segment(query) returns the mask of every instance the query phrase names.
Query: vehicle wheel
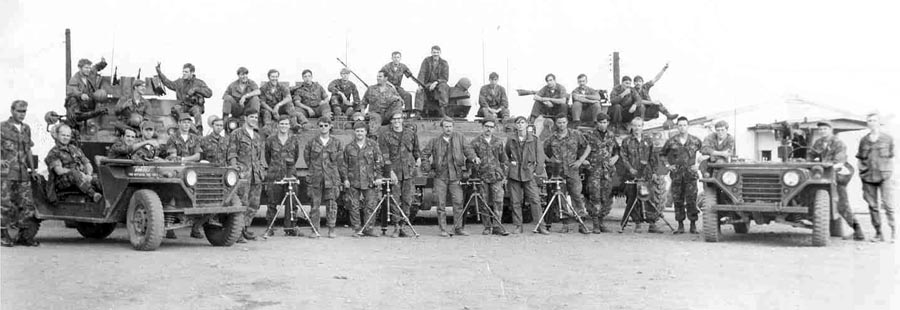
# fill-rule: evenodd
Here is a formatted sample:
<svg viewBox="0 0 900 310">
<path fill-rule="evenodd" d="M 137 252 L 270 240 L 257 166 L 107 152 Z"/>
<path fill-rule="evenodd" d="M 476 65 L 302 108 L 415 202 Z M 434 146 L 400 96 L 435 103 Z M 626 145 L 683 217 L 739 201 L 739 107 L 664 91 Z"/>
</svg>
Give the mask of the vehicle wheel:
<svg viewBox="0 0 900 310">
<path fill-rule="evenodd" d="M 244 213 L 242 212 L 230 213 L 232 214 L 222 215 L 225 221 L 221 221 L 223 226 L 204 225 L 204 230 L 207 240 L 214 246 L 232 246 L 240 237 L 244 224 Z"/>
<path fill-rule="evenodd" d="M 126 222 L 130 241 L 135 250 L 150 251 L 157 249 L 162 241 L 163 236 L 165 232 L 165 220 L 161 202 L 158 196 L 154 191 L 145 189 L 135 191 L 131 198 L 127 212 L 127 217 Z"/>
<path fill-rule="evenodd" d="M 843 237 L 844 233 L 844 228 L 843 221 L 842 217 L 838 216 L 830 221 L 830 236 L 833 237 Z"/>
<path fill-rule="evenodd" d="M 733 226 L 735 232 L 739 234 L 747 234 L 749 230 L 749 223 L 734 223 Z"/>
<path fill-rule="evenodd" d="M 107 237 L 115 230 L 117 223 L 99 223 L 77 222 L 76 227 L 77 230 L 83 237 L 91 239 L 103 239 Z"/>
<path fill-rule="evenodd" d="M 718 242 L 720 231 L 720 226 L 717 212 L 712 210 L 711 205 L 715 203 L 716 199 L 716 191 L 714 188 L 704 187 L 704 194 L 703 225 L 703 234 L 705 242 Z M 736 231 L 737 229 L 737 225 L 735 225 Z"/>
<path fill-rule="evenodd" d="M 830 211 L 830 196 L 827 190 L 819 189 L 815 193 L 813 220 L 813 228 L 812 245 L 819 247 L 828 245 L 830 221 L 829 217 Z"/>
</svg>

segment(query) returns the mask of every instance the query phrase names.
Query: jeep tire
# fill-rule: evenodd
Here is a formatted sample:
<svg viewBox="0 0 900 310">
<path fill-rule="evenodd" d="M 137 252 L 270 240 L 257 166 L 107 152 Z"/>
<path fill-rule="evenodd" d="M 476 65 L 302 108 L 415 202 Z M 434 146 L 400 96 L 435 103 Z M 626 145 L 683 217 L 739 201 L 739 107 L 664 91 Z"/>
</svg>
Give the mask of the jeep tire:
<svg viewBox="0 0 900 310">
<path fill-rule="evenodd" d="M 161 243 L 165 232 L 165 220 L 162 205 L 158 195 L 154 191 L 147 189 L 142 189 L 134 192 L 130 200 L 127 212 L 126 223 L 130 241 L 134 249 L 142 251 L 151 251 L 157 249 Z"/>
<path fill-rule="evenodd" d="M 712 205 L 715 205 L 717 193 L 716 189 L 709 186 L 705 186 L 704 191 L 703 220 L 703 234 L 705 242 L 718 242 L 720 231 L 720 226 L 717 212 L 712 210 Z"/>
<path fill-rule="evenodd" d="M 101 240 L 107 237 L 115 230 L 117 223 L 98 223 L 80 222 L 76 222 L 76 230 L 84 237 L 90 239 L 94 239 Z"/>
<path fill-rule="evenodd" d="M 240 238 L 244 225 L 244 213 L 242 212 L 233 213 L 220 215 L 219 214 L 222 226 L 204 225 L 204 232 L 208 241 L 214 246 L 231 246 Z"/>
<path fill-rule="evenodd" d="M 815 191 L 813 210 L 813 224 L 812 245 L 819 247 L 828 245 L 830 233 L 829 231 L 830 225 L 830 196 L 827 190 L 823 189 L 819 189 Z"/>
</svg>

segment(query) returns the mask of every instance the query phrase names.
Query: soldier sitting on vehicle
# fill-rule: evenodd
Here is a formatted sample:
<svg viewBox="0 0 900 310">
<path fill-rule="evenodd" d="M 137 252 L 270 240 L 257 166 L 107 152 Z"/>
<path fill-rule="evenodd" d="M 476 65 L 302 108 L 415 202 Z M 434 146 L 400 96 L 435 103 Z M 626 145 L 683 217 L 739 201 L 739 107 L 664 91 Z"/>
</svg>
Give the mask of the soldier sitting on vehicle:
<svg viewBox="0 0 900 310">
<path fill-rule="evenodd" d="M 176 92 L 176 98 L 178 103 L 172 107 L 171 113 L 175 118 L 181 113 L 188 113 L 194 117 L 195 123 L 198 132 L 202 132 L 202 115 L 204 112 L 205 99 L 211 97 L 212 91 L 204 81 L 196 78 L 194 65 L 187 63 L 183 65 L 182 77 L 174 81 L 169 80 L 161 71 L 161 62 L 155 68 L 161 82 L 168 88 Z"/>
<path fill-rule="evenodd" d="M 364 110 L 368 108 L 369 124 L 368 130 L 370 134 L 374 134 L 380 126 L 390 124 L 391 117 L 397 113 L 401 113 L 403 108 L 403 100 L 400 94 L 396 91 L 395 87 L 388 83 L 387 76 L 387 72 L 382 70 L 377 73 L 377 84 L 368 88 L 359 106 L 360 111 Z"/>
<path fill-rule="evenodd" d="M 183 113 L 179 115 L 179 130 L 174 134 L 170 135 L 165 147 L 167 154 L 166 160 L 184 163 L 187 162 L 196 162 L 200 160 L 201 149 L 200 144 L 201 140 L 200 136 L 189 132 L 192 128 L 192 120 L 190 115 Z"/>
<path fill-rule="evenodd" d="M 48 196 L 52 202 L 57 199 L 57 193 L 62 190 L 75 189 L 91 197 L 94 202 L 99 202 L 102 198 L 100 187 L 99 180 L 93 176 L 93 167 L 90 161 L 76 145 L 70 143 L 72 136 L 72 129 L 67 125 L 61 124 L 53 128 L 52 134 L 56 144 L 49 152 L 45 159 L 49 172 L 50 187 L 48 191 Z"/>
<path fill-rule="evenodd" d="M 146 145 L 150 145 L 153 147 L 158 147 L 158 142 L 154 139 L 138 141 L 139 130 L 130 126 L 120 126 L 119 131 L 122 133 L 120 137 L 113 145 L 109 147 L 108 154 L 108 158 L 113 159 L 132 159 L 132 155 L 134 151 L 143 147 Z"/>
<path fill-rule="evenodd" d="M 79 72 L 72 76 L 67 84 L 65 106 L 67 113 L 66 123 L 71 129 L 80 130 L 82 122 L 108 112 L 105 108 L 97 109 L 97 105 L 98 101 L 106 100 L 106 94 L 101 88 L 102 78 L 98 72 L 103 70 L 107 64 L 102 57 L 100 62 L 92 66 L 92 62 L 87 59 L 82 59 L 78 61 Z"/>
<path fill-rule="evenodd" d="M 340 72 L 341 79 L 336 79 L 329 83 L 327 89 L 331 94 L 330 104 L 334 114 L 339 116 L 352 115 L 359 108 L 356 108 L 360 101 L 360 96 L 357 88 L 355 84 L 349 80 L 350 70 L 344 67 Z"/>
<path fill-rule="evenodd" d="M 138 127 L 145 118 L 146 120 L 149 116 L 146 111 L 147 107 L 149 106 L 149 102 L 143 97 L 143 93 L 146 87 L 144 81 L 136 80 L 133 85 L 131 95 L 121 97 L 115 107 L 115 112 L 120 122 L 132 127 Z"/>
<path fill-rule="evenodd" d="M 156 134 L 155 123 L 150 121 L 145 121 L 141 123 L 141 140 L 137 143 L 141 145 L 135 145 L 131 147 L 131 159 L 137 161 L 163 161 L 158 157 L 160 153 L 159 147 L 160 147 Z"/>
</svg>

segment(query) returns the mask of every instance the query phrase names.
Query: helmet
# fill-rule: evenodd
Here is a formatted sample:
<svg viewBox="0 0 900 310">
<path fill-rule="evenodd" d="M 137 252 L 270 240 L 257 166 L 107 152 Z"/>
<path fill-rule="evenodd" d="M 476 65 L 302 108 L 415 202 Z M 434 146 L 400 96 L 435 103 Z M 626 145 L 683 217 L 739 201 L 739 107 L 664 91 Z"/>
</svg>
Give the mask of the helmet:
<svg viewBox="0 0 900 310">
<path fill-rule="evenodd" d="M 100 89 L 93 93 L 93 98 L 94 102 L 99 103 L 105 102 L 108 98 L 106 90 Z"/>
<path fill-rule="evenodd" d="M 59 121 L 60 117 L 55 111 L 50 111 L 46 113 L 45 114 L 44 119 L 47 124 L 50 125 L 57 123 Z"/>
</svg>

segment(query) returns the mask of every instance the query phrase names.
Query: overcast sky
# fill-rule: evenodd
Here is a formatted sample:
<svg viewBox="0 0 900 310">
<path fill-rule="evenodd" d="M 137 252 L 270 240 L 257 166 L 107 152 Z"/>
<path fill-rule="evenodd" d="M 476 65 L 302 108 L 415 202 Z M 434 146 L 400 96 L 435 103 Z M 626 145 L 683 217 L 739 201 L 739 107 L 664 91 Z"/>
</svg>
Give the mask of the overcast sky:
<svg viewBox="0 0 900 310">
<path fill-rule="evenodd" d="M 280 69 L 283 80 L 299 81 L 302 69 L 312 69 L 315 79 L 324 85 L 338 76 L 340 56 L 370 84 L 381 66 L 389 61 L 391 51 L 401 50 L 404 62 L 415 72 L 433 44 L 440 45 L 451 67 L 451 82 L 468 76 L 474 84 L 470 92 L 476 93 L 488 73 L 495 70 L 510 93 L 512 114 L 525 115 L 533 102 L 513 94 L 516 88 L 536 89 L 542 86 L 545 73 L 556 73 L 558 81 L 571 91 L 578 73 L 588 74 L 591 87 L 609 89 L 612 84 L 609 54 L 620 51 L 623 74 L 651 78 L 668 61 L 671 67 L 651 94 L 677 112 L 693 116 L 751 104 L 777 104 L 789 95 L 862 113 L 896 107 L 898 100 L 890 96 L 900 67 L 897 31 L 900 27 L 897 1 L 870 2 L 774 1 L 723 2 L 717 1 L 341 1 L 15 1 L 3 0 L 0 5 L 3 21 L 0 41 L 5 43 L 0 54 L 6 73 L 2 76 L 0 103 L 22 98 L 32 102 L 27 121 L 40 129 L 45 110 L 64 111 L 64 29 L 71 28 L 73 65 L 80 57 L 96 61 L 105 56 L 112 65 L 103 72 L 109 76 L 116 65 L 120 75 L 151 74 L 157 61 L 161 61 L 164 72 L 174 80 L 185 62 L 196 64 L 198 76 L 213 88 L 213 99 L 207 101 L 207 114 L 221 112 L 221 95 L 240 65 L 249 68 L 251 78 L 260 82 L 269 68 Z M 1 108 L 0 117 L 7 119 L 9 109 Z M 405 80 L 406 89 L 413 89 L 413 81 Z"/>
</svg>

